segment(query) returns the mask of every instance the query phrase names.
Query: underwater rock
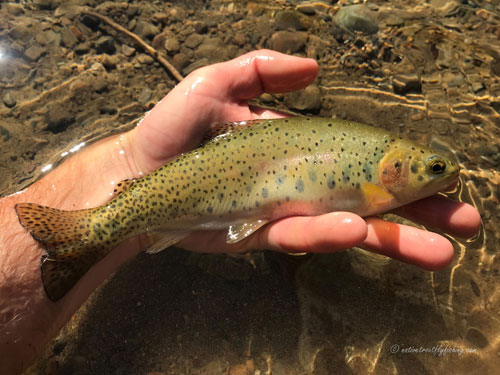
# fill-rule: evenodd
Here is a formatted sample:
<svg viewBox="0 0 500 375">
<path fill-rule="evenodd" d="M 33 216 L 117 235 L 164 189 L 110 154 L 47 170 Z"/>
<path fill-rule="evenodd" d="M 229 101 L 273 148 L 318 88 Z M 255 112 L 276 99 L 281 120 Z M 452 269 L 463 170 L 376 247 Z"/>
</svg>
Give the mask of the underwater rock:
<svg viewBox="0 0 500 375">
<path fill-rule="evenodd" d="M 61 29 L 61 44 L 66 47 L 69 48 L 73 48 L 78 42 L 78 40 L 75 35 L 69 28 L 65 27 Z"/>
<path fill-rule="evenodd" d="M 174 38 L 168 38 L 165 42 L 165 49 L 169 52 L 176 52 L 180 49 L 180 45 L 178 39 Z"/>
<path fill-rule="evenodd" d="M 77 55 L 82 55 L 87 53 L 88 51 L 89 53 L 90 47 L 89 45 L 86 41 L 85 43 L 81 43 L 73 49 Z"/>
<path fill-rule="evenodd" d="M 483 348 L 488 347 L 489 343 L 487 339 L 482 332 L 474 328 L 470 328 L 467 332 L 465 336 L 465 340 L 470 343 L 479 348 Z"/>
<path fill-rule="evenodd" d="M 187 66 L 182 70 L 182 74 L 185 76 L 186 76 L 193 71 L 209 64 L 209 60 L 205 57 L 194 62 Z"/>
<path fill-rule="evenodd" d="M 295 53 L 301 51 L 305 47 L 308 37 L 307 32 L 296 32 L 282 31 L 278 31 L 272 35 L 270 43 L 270 48 L 277 51 L 284 53 Z"/>
<path fill-rule="evenodd" d="M 319 87 L 313 83 L 302 90 L 287 94 L 285 96 L 284 102 L 287 107 L 292 108 L 299 110 L 315 111 L 320 109 L 321 105 L 321 93 Z"/>
<path fill-rule="evenodd" d="M 393 87 L 394 92 L 399 95 L 405 95 L 409 93 L 421 93 L 422 89 L 422 84 L 420 78 L 416 75 L 399 75 L 393 77 L 392 81 Z"/>
<path fill-rule="evenodd" d="M 151 39 L 152 38 L 160 32 L 158 28 L 152 24 L 147 22 L 142 21 L 138 21 L 135 26 L 133 32 L 139 36 L 143 39 L 149 38 Z"/>
<path fill-rule="evenodd" d="M 83 24 L 93 30 L 97 30 L 100 20 L 97 18 L 90 15 L 85 14 L 83 15 L 82 15 L 80 19 Z"/>
<path fill-rule="evenodd" d="M 206 22 L 200 21 L 198 21 L 193 24 L 196 33 L 201 34 L 207 33 L 208 31 L 208 26 Z"/>
<path fill-rule="evenodd" d="M 316 14 L 316 10 L 313 4 L 300 4 L 296 6 L 296 9 L 300 12 L 307 15 L 314 15 Z"/>
<path fill-rule="evenodd" d="M 199 59 L 207 58 L 209 63 L 219 62 L 225 60 L 229 57 L 227 52 L 225 43 L 219 38 L 208 38 L 200 45 L 196 48 L 194 52 L 195 56 Z"/>
<path fill-rule="evenodd" d="M 239 32 L 235 34 L 233 38 L 233 42 L 237 45 L 241 47 L 245 45 L 248 41 L 248 40 L 245 34 Z"/>
<path fill-rule="evenodd" d="M 186 54 L 182 53 L 177 53 L 172 59 L 172 63 L 176 69 L 181 70 L 189 64 L 189 59 Z"/>
<path fill-rule="evenodd" d="M 36 40 L 39 44 L 43 46 L 50 45 L 59 45 L 61 41 L 61 36 L 60 34 L 53 31 L 53 30 L 50 29 L 36 35 Z"/>
<path fill-rule="evenodd" d="M 334 18 L 338 26 L 351 31 L 359 31 L 368 34 L 372 34 L 378 32 L 378 22 L 374 13 L 368 7 L 363 4 L 358 4 L 354 5 L 346 6 L 339 9 Z"/>
<path fill-rule="evenodd" d="M 2 100 L 6 107 L 11 108 L 15 106 L 16 104 L 16 100 L 14 96 L 9 92 L 8 92 L 3 96 Z"/>
<path fill-rule="evenodd" d="M 184 44 L 186 47 L 193 49 L 197 47 L 202 43 L 205 38 L 203 36 L 196 33 L 192 33 L 194 34 L 189 35 L 185 41 Z"/>
<path fill-rule="evenodd" d="M 491 103 L 492 108 L 497 112 L 498 112 L 499 115 L 500 113 L 500 101 L 495 101 Z"/>
<path fill-rule="evenodd" d="M 45 117 L 47 124 L 47 128 L 50 132 L 54 133 L 58 133 L 64 131 L 68 126 L 74 122 L 74 117 L 72 113 L 63 105 L 59 105 L 55 104 L 48 108 Z"/>
<path fill-rule="evenodd" d="M 6 142 L 11 139 L 11 135 L 9 131 L 9 130 L 4 127 L 0 125 L 0 137 L 2 138 L 3 142 Z"/>
<path fill-rule="evenodd" d="M 62 2 L 59 0 L 34 0 L 33 3 L 40 9 L 45 10 L 49 10 L 56 9 L 59 5 Z"/>
<path fill-rule="evenodd" d="M 97 52 L 99 53 L 103 53 L 112 54 L 115 52 L 114 39 L 113 37 L 109 36 L 101 36 L 96 42 L 95 47 Z"/>
<path fill-rule="evenodd" d="M 310 22 L 308 18 L 299 12 L 292 10 L 284 10 L 276 13 L 275 18 L 275 26 L 277 30 L 286 30 L 290 29 L 299 30 L 306 30 L 310 27 Z"/>
<path fill-rule="evenodd" d="M 37 61 L 40 57 L 46 53 L 45 49 L 39 46 L 35 45 L 33 45 L 24 51 L 24 55 L 28 60 L 33 61 Z"/>
<path fill-rule="evenodd" d="M 20 4 L 10 3 L 8 3 L 3 6 L 5 6 L 8 13 L 15 16 L 18 16 L 24 13 L 23 6 Z"/>
<path fill-rule="evenodd" d="M 129 57 L 133 55 L 135 53 L 136 49 L 125 44 L 124 43 L 121 47 L 121 51 L 125 56 Z"/>
<path fill-rule="evenodd" d="M 83 9 L 83 7 L 73 3 L 75 2 L 65 2 L 58 6 L 54 13 L 55 17 L 68 16 L 73 16 L 79 14 L 80 14 Z"/>
</svg>

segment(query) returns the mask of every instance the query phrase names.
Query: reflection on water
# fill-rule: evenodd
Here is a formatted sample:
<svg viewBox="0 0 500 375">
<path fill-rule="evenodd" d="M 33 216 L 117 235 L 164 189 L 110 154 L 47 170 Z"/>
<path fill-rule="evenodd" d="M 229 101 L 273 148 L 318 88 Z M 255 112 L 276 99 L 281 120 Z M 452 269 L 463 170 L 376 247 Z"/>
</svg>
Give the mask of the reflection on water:
<svg viewBox="0 0 500 375">
<path fill-rule="evenodd" d="M 287 260 L 275 255 L 254 256 L 254 266 L 219 256 L 173 255 L 198 282 L 192 285 L 194 296 L 167 294 L 187 309 L 181 317 L 171 311 L 167 317 L 181 327 L 197 327 L 197 331 L 167 328 L 162 316 L 148 315 L 156 324 L 153 328 L 140 319 L 143 313 L 128 309 L 127 301 L 143 294 L 133 287 L 121 292 L 118 282 L 128 286 L 140 271 L 130 266 L 109 283 L 57 340 L 66 344 L 65 357 L 57 359 L 64 370 L 95 357 L 92 369 L 103 372 L 132 367 L 141 373 L 153 369 L 175 373 L 321 374 L 342 373 L 496 373 L 500 367 L 500 294 L 499 289 L 500 187 L 500 5 L 494 1 L 370 1 L 364 22 L 377 22 L 379 33 L 354 33 L 335 16 L 345 1 L 305 2 L 228 1 L 192 2 L 192 7 L 180 2 L 103 3 L 95 9 L 138 33 L 170 58 L 184 74 L 197 67 L 262 47 L 286 50 L 318 59 L 320 66 L 321 109 L 312 111 L 380 126 L 436 147 L 450 149 L 462 165 L 461 184 L 450 196 L 478 207 L 484 221 L 480 235 L 468 241 L 449 237 L 457 251 L 452 265 L 444 271 L 431 273 L 394 261 L 367 256 L 357 251 Z M 12 192 L 36 178 L 47 164 L 58 164 L 61 154 L 78 145 L 130 127 L 176 83 L 155 61 L 115 31 L 81 18 L 77 5 L 62 7 L 55 4 L 43 9 L 30 2 L 1 7 L 7 23 L 0 31 L 0 87 L 2 100 L 0 138 L 4 144 L 0 170 L 8 178 L 0 187 L 2 192 Z M 111 299 L 121 314 L 133 316 L 135 337 L 119 336 L 148 347 L 143 357 L 121 355 L 111 348 L 100 356 L 87 345 L 99 339 L 99 333 L 116 335 L 117 329 L 98 322 Z M 268 105 L 286 104 L 293 109 L 309 107 L 290 95 L 268 95 L 261 98 Z M 224 295 L 238 292 L 249 295 L 252 305 L 235 298 L 233 307 L 224 305 Z M 113 51 L 99 45 L 98 37 L 111 34 L 115 39 Z M 234 320 L 239 329 L 214 323 L 214 312 L 222 319 Z M 226 309 L 214 309 L 203 295 L 217 298 Z M 264 312 L 271 323 L 290 313 L 280 324 L 266 324 L 255 311 Z M 39 366 L 43 369 L 56 356 L 51 351 Z M 173 272 L 179 278 L 178 287 L 188 283 L 186 275 Z M 212 325 L 194 324 L 207 315 Z M 155 351 L 146 344 L 152 336 L 156 347 Z M 151 267 L 142 258 L 136 267 Z M 167 252 L 155 258 L 171 261 Z M 286 279 L 274 279 L 280 268 Z M 296 291 L 285 290 L 293 279 Z M 227 345 L 210 346 L 222 338 Z M 189 298 L 199 302 L 197 307 L 190 305 Z M 99 1 L 79 1 L 96 6 Z M 56 75 L 53 64 L 60 65 Z"/>
</svg>

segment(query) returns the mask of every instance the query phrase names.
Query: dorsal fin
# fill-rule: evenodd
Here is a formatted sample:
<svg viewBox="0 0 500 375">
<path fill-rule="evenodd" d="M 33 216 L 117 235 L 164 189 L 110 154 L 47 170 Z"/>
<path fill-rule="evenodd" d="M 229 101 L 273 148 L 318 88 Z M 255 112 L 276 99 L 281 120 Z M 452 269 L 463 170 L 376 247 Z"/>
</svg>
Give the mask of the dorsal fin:
<svg viewBox="0 0 500 375">
<path fill-rule="evenodd" d="M 267 119 L 256 119 L 252 120 L 249 120 L 217 124 L 213 126 L 205 133 L 203 138 L 201 144 L 203 144 L 219 136 L 232 132 L 236 131 L 240 131 L 247 128 L 263 122 L 270 121 Z"/>
</svg>

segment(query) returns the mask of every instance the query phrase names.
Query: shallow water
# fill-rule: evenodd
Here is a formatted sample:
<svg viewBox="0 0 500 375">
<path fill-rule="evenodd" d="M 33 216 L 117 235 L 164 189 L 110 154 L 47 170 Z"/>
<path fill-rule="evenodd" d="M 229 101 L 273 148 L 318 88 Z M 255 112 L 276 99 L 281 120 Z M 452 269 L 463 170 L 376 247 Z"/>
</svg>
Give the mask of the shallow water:
<svg viewBox="0 0 500 375">
<path fill-rule="evenodd" d="M 161 66 L 122 35 L 104 24 L 96 25 L 82 18 L 77 4 L 94 6 L 95 10 L 138 33 L 140 21 L 157 27 L 145 39 L 168 57 L 184 73 L 199 65 L 225 60 L 257 48 L 287 48 L 282 35 L 272 37 L 282 25 L 292 28 L 294 54 L 316 58 L 320 65 L 319 86 L 322 105 L 302 112 L 349 119 L 387 128 L 418 141 L 451 150 L 462 165 L 461 182 L 453 197 L 476 205 L 484 219 L 480 235 L 467 241 L 450 238 L 457 252 L 452 265 L 445 270 L 431 273 L 394 261 L 368 256 L 356 251 L 298 258 L 260 252 L 247 258 L 192 254 L 173 249 L 154 256 L 141 255 L 99 290 L 55 340 L 31 372 L 62 374 L 78 370 L 82 373 L 269 374 L 395 373 L 400 374 L 468 373 L 495 374 L 500 366 L 500 303 L 499 284 L 500 200 L 500 6 L 498 1 L 369 1 L 367 7 L 372 10 L 380 31 L 372 34 L 353 33 L 334 25 L 335 13 L 347 2 L 247 1 L 131 2 L 78 1 L 62 7 L 60 1 L 4 3 L 1 10 L 0 47 L 4 52 L 0 64 L 0 142 L 2 150 L 0 192 L 6 194 L 24 187 L 81 145 L 133 126 L 176 82 Z M 298 110 L 308 101 L 289 94 L 263 96 L 261 103 Z M 99 37 L 113 35 L 114 51 L 100 42 Z M 287 19 L 280 12 L 302 8 Z M 177 39 L 178 46 L 171 42 L 165 50 L 165 40 Z"/>
</svg>

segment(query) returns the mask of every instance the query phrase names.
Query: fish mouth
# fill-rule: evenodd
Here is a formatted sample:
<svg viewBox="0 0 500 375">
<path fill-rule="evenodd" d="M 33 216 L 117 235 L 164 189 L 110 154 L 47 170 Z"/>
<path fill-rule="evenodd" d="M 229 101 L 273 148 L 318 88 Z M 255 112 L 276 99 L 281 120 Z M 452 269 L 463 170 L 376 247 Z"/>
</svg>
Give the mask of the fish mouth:
<svg viewBox="0 0 500 375">
<path fill-rule="evenodd" d="M 460 171 L 458 167 L 454 167 L 451 172 L 450 170 L 448 176 L 442 179 L 435 179 L 430 181 L 427 185 L 428 188 L 439 187 L 439 192 L 452 191 L 454 190 L 459 182 L 459 177 Z"/>
</svg>

